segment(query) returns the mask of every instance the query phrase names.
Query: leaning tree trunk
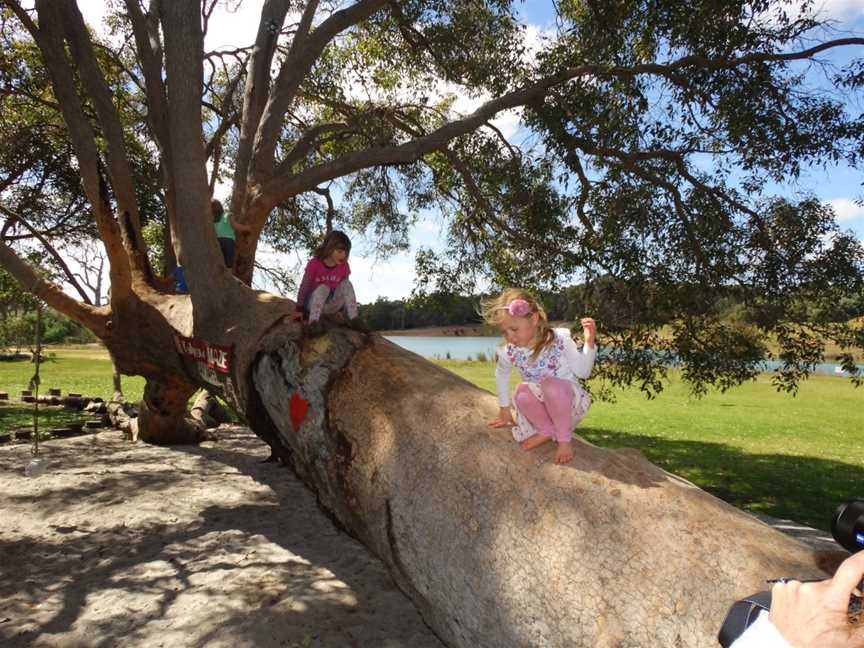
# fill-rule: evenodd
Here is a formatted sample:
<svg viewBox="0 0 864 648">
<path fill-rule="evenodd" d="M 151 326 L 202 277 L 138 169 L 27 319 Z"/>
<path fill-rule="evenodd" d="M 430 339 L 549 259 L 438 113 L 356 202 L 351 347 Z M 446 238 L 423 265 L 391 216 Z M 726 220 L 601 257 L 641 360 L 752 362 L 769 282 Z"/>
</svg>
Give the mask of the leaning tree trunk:
<svg viewBox="0 0 864 648">
<path fill-rule="evenodd" d="M 725 610 L 735 599 L 765 588 L 765 578 L 786 575 L 819 578 L 837 556 L 821 555 L 652 464 L 634 449 L 608 450 L 577 440 L 575 460 L 565 467 L 551 463 L 552 448 L 522 452 L 507 433 L 486 428 L 484 421 L 494 416 L 498 407 L 493 395 L 376 336 L 334 333 L 299 347 L 289 339 L 272 339 L 253 370 L 254 382 L 286 457 L 305 481 L 318 492 L 322 506 L 387 564 L 392 574 L 440 637 L 450 646 L 634 647 L 712 647 Z"/>
</svg>

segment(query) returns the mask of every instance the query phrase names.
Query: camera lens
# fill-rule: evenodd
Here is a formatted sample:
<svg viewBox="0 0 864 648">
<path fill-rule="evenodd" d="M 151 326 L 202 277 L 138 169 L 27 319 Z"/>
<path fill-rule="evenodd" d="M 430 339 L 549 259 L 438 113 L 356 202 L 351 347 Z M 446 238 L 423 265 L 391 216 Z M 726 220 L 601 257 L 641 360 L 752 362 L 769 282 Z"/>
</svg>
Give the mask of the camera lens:
<svg viewBox="0 0 864 648">
<path fill-rule="evenodd" d="M 856 498 L 840 505 L 836 510 L 832 520 L 831 529 L 833 537 L 839 544 L 852 553 L 864 549 L 864 499 Z"/>
</svg>

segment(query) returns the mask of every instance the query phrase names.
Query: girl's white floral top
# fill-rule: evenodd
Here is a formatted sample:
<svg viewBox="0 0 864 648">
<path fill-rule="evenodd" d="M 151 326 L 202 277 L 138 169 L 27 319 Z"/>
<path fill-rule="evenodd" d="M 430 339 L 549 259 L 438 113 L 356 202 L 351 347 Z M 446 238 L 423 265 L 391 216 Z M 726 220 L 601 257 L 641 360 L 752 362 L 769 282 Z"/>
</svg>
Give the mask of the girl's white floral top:
<svg viewBox="0 0 864 648">
<path fill-rule="evenodd" d="M 589 348 L 586 344 L 580 349 L 573 340 L 569 329 L 565 328 L 552 329 L 556 337 L 552 342 L 542 349 L 536 358 L 532 360 L 532 349 L 511 344 L 506 344 L 499 348 L 497 356 L 496 379 L 497 392 L 500 406 L 506 408 L 509 404 L 509 379 L 511 371 L 514 367 L 520 371 L 523 382 L 539 383 L 546 377 L 557 377 L 577 383 L 579 379 L 586 379 L 590 376 L 596 356 L 596 347 Z"/>
</svg>

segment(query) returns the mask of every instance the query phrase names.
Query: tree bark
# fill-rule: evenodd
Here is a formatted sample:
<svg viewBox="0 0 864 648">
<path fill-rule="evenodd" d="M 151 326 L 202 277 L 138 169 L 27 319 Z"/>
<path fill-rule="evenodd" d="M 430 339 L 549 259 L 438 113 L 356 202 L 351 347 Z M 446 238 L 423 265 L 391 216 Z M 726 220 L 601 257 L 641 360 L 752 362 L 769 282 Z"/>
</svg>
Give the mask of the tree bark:
<svg viewBox="0 0 864 648">
<path fill-rule="evenodd" d="M 551 463 L 552 448 L 525 453 L 506 432 L 489 430 L 483 422 L 497 414 L 497 401 L 492 395 L 377 336 L 333 333 L 300 346 L 287 339 L 271 344 L 254 368 L 254 383 L 292 468 L 318 493 L 322 507 L 385 562 L 397 583 L 414 601 L 431 627 L 450 646 L 643 647 L 716 647 L 716 635 L 727 608 L 734 600 L 765 588 L 765 579 L 775 576 L 823 577 L 839 556 L 819 554 L 645 460 L 636 449 L 605 450 L 577 439 L 575 460 L 565 467 Z"/>
<path fill-rule="evenodd" d="M 144 395 L 139 407 L 138 422 L 138 439 L 152 444 L 165 445 L 198 443 L 205 438 L 205 428 L 200 422 L 187 416 L 187 402 L 196 389 L 184 382 L 174 380 L 160 381 L 148 380 L 145 385 Z"/>
</svg>

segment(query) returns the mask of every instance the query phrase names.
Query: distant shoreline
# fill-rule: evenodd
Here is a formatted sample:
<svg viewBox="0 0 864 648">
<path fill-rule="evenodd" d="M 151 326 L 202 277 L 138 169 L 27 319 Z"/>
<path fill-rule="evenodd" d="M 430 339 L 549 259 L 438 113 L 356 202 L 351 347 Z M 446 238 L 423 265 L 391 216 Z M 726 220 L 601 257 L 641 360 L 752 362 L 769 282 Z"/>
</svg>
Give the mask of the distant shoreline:
<svg viewBox="0 0 864 648">
<path fill-rule="evenodd" d="M 476 337 L 481 336 L 490 337 L 498 334 L 489 328 L 481 324 L 468 324 L 464 325 L 455 325 L 395 330 L 389 330 L 375 331 L 382 336 L 412 336 L 435 337 Z"/>
<path fill-rule="evenodd" d="M 483 324 L 465 324 L 463 325 L 453 325 L 396 330 L 396 329 L 376 331 L 381 336 L 412 336 L 435 337 L 497 337 L 501 335 L 496 327 Z M 550 323 L 554 327 L 570 327 L 571 323 L 554 321 Z"/>
</svg>

